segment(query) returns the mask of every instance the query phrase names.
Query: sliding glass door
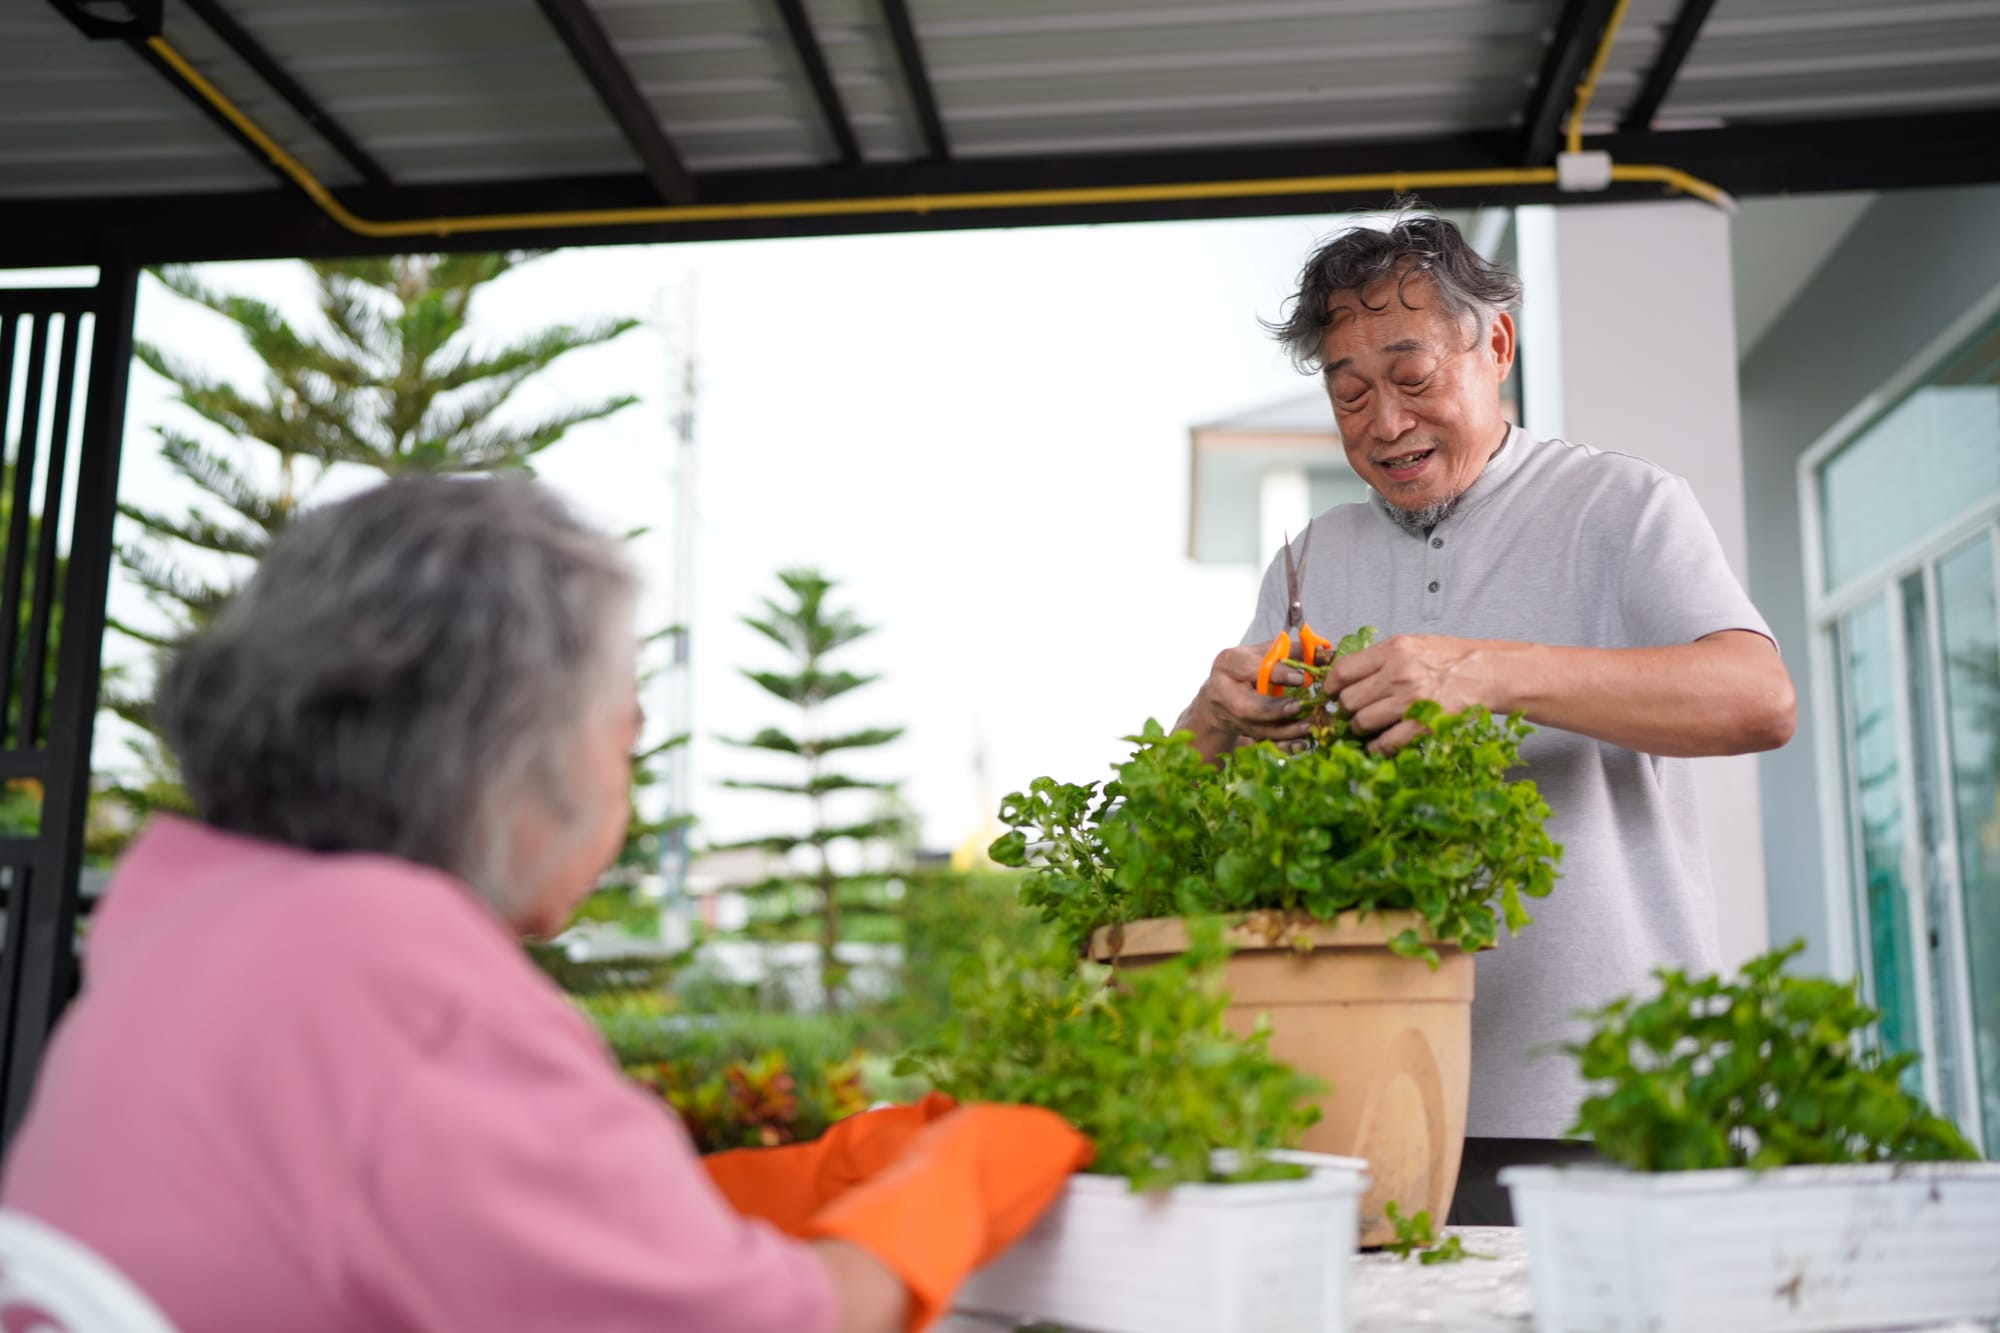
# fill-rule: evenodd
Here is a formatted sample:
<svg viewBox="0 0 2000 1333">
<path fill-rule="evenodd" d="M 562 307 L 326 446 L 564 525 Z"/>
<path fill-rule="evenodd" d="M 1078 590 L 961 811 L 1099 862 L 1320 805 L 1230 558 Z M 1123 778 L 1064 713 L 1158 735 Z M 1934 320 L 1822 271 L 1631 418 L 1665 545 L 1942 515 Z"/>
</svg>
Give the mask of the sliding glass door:
<svg viewBox="0 0 2000 1333">
<path fill-rule="evenodd" d="M 2000 595 L 2000 324 L 1996 324 L 1812 469 L 1821 593 L 1817 618 L 1837 713 L 1838 765 L 1844 858 L 1858 969 L 1881 1017 L 1881 1041 L 1924 1056 L 1911 1084 L 1991 1152 L 2000 1151 Z"/>
</svg>

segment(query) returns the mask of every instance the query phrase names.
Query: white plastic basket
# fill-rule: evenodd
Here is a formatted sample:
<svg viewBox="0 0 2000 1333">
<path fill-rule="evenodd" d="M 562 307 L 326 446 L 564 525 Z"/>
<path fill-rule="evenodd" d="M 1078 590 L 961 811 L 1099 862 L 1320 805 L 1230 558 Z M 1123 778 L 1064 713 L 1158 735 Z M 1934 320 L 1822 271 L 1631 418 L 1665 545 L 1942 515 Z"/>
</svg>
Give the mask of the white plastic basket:
<svg viewBox="0 0 2000 1333">
<path fill-rule="evenodd" d="M 1311 1174 L 1295 1181 L 1183 1185 L 1155 1194 L 1135 1194 L 1122 1178 L 1079 1175 L 1030 1231 L 1008 1251 L 966 1280 L 954 1303 L 959 1311 L 1041 1320 L 1096 1333 L 1340 1333 L 1345 1327 L 1349 1262 L 1356 1246 L 1359 1200 L 1368 1184 L 1363 1160 L 1304 1153 L 1273 1153 L 1273 1157 L 1307 1166 Z"/>
<path fill-rule="evenodd" d="M 1537 1333 L 1815 1333 L 2000 1315 L 2000 1163 L 1911 1163 L 1647 1174 L 1600 1168 L 1514 1167 L 1501 1172 L 1528 1243 Z"/>
</svg>

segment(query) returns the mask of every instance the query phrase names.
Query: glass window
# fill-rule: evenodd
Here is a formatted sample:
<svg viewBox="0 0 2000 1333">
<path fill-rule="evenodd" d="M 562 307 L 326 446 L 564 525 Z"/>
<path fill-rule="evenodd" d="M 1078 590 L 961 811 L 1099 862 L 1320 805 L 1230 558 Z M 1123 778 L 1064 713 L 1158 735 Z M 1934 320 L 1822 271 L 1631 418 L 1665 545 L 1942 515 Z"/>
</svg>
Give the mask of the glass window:
<svg viewBox="0 0 2000 1333">
<path fill-rule="evenodd" d="M 1996 606 L 1994 549 L 1991 537 L 1983 537 L 1940 560 L 1937 574 L 1957 836 L 1975 1036 L 1973 1051 L 1987 1145 L 2000 1145 L 2000 607 Z"/>
<path fill-rule="evenodd" d="M 1882 1012 L 1881 1036 L 1890 1050 L 1922 1052 L 1910 902 L 1903 877 L 1905 843 L 1900 745 L 1897 724 L 1890 616 L 1883 596 L 1848 615 L 1842 624 L 1851 835 L 1855 842 L 1863 942 L 1868 951 L 1874 1004 Z"/>
<path fill-rule="evenodd" d="M 1877 566 L 2000 489 L 2000 321 L 1993 323 L 1933 377 L 1821 465 L 1819 491 L 1825 586 L 1830 590 Z"/>
</svg>

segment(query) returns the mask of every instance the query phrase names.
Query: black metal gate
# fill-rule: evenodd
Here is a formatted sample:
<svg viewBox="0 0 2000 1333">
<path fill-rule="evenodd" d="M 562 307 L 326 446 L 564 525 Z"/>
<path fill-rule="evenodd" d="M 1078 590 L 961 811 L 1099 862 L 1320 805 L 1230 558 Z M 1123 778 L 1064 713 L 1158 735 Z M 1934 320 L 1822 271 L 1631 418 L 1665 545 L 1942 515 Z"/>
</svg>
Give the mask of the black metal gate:
<svg viewBox="0 0 2000 1333">
<path fill-rule="evenodd" d="M 97 287 L 0 289 L 0 614 L 0 902 L 4 902 L 5 936 L 0 959 L 0 1141 L 10 1140 L 24 1111 L 51 1026 L 73 990 L 78 879 L 84 830 L 132 331 L 137 268 L 122 261 L 102 267 Z"/>
</svg>

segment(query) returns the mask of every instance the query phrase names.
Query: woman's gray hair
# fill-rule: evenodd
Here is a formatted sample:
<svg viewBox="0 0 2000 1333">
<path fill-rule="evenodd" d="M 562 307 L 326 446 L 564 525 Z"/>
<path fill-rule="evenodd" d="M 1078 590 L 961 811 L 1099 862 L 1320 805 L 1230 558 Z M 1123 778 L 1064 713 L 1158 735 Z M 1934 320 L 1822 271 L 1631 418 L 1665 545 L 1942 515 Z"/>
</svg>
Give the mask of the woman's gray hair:
<svg viewBox="0 0 2000 1333">
<path fill-rule="evenodd" d="M 629 685 L 635 576 L 616 542 L 579 522 L 553 492 L 528 479 L 400 478 L 302 517 L 274 543 L 253 577 L 209 626 L 183 645 L 164 671 L 157 693 L 158 720 L 200 818 L 222 829 L 312 850 L 378 852 L 437 868 L 464 880 L 508 918 L 530 908 L 535 868 L 516 864 L 511 827 L 528 802 L 539 802 L 560 827 L 581 828 L 568 757 L 591 708 L 609 706 Z"/>
<path fill-rule="evenodd" d="M 1302 267 L 1296 292 L 1280 319 L 1265 326 L 1285 347 L 1296 367 L 1306 373 L 1318 372 L 1331 298 L 1346 291 L 1358 294 L 1386 280 L 1395 280 L 1394 298 L 1410 304 L 1404 287 L 1418 273 L 1428 277 L 1442 307 L 1458 322 L 1472 317 L 1483 332 L 1495 313 L 1518 304 L 1523 290 L 1516 276 L 1481 257 L 1453 223 L 1432 213 L 1405 209 L 1385 227 L 1362 223 L 1323 241 Z"/>
</svg>

